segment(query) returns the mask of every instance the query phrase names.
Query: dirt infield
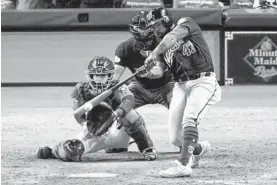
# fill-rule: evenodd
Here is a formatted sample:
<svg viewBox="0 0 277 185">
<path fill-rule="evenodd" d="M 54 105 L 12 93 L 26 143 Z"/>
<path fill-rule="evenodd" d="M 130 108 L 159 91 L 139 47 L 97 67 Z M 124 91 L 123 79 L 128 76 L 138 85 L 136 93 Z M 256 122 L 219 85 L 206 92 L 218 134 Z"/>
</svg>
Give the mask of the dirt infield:
<svg viewBox="0 0 277 185">
<path fill-rule="evenodd" d="M 52 146 L 58 142 L 75 136 L 81 128 L 75 123 L 72 113 L 70 96 L 71 88 L 67 87 L 15 88 L 1 88 L 2 109 L 1 138 L 2 164 L 1 184 L 19 184 L 60 185 L 64 184 L 69 185 L 96 185 L 101 184 L 108 185 L 152 185 L 181 184 L 200 185 L 204 184 L 229 185 L 242 185 L 246 184 L 269 185 L 277 184 L 277 86 L 234 86 L 232 87 L 222 87 L 223 93 L 223 100 L 211 109 L 199 127 L 200 133 L 200 140 L 209 140 L 212 145 L 212 151 L 203 158 L 199 168 L 195 169 L 193 175 L 188 178 L 164 179 L 158 177 L 157 172 L 170 166 L 172 161 L 178 156 L 178 149 L 170 145 L 168 141 L 167 124 L 168 111 L 163 107 L 156 105 L 146 106 L 139 109 L 145 120 L 159 155 L 158 160 L 150 162 L 143 161 L 134 144 L 130 148 L 129 152 L 120 154 L 106 154 L 102 151 L 88 156 L 89 162 L 78 163 L 62 162 L 55 160 L 37 160 L 34 155 L 37 147 L 47 145 Z M 106 173 L 119 174 L 115 177 L 103 178 L 84 178 L 68 177 L 73 174 L 86 174 L 89 173 Z"/>
</svg>

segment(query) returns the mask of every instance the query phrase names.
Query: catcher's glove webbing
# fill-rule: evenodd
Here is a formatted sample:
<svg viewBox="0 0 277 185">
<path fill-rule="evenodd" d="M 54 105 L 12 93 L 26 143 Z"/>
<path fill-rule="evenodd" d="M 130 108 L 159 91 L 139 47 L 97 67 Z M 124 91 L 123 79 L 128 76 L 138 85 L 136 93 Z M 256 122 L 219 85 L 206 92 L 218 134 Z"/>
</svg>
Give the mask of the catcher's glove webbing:
<svg viewBox="0 0 277 185">
<path fill-rule="evenodd" d="M 101 102 L 101 103 L 88 112 L 86 116 L 87 124 L 87 128 L 90 133 L 96 136 L 98 136 L 102 135 L 107 132 L 112 125 L 114 120 L 114 116 L 112 108 L 106 103 L 105 102 Z"/>
</svg>

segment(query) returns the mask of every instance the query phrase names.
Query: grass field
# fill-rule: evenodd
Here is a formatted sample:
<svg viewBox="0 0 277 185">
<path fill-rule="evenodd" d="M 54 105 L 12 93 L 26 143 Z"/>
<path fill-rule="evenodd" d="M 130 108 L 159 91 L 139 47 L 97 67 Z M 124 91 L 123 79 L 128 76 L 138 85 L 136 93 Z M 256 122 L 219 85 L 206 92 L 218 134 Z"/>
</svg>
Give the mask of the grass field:
<svg viewBox="0 0 277 185">
<path fill-rule="evenodd" d="M 159 185 L 176 184 L 203 185 L 208 184 L 225 185 L 242 185 L 246 184 L 265 185 L 273 185 L 277 183 L 277 86 L 231 86 L 222 88 L 222 101 L 210 109 L 206 117 L 199 126 L 200 140 L 208 140 L 212 145 L 212 151 L 203 158 L 199 168 L 195 169 L 193 175 L 188 178 L 164 179 L 157 176 L 157 172 L 170 166 L 172 161 L 178 156 L 178 149 L 168 143 L 167 120 L 168 110 L 158 105 L 147 105 L 138 110 L 144 118 L 159 155 L 157 161 L 145 162 L 134 144 L 129 148 L 129 152 L 120 154 L 106 154 L 102 151 L 89 156 L 89 162 L 76 163 L 53 160 L 37 160 L 34 155 L 37 147 L 47 145 L 52 146 L 60 141 L 71 138 L 79 132 L 80 126 L 73 120 L 70 95 L 71 87 L 33 87 L 1 88 L 2 93 L 1 128 L 1 184 L 11 185 L 9 184 L 70 185 L 96 185 L 100 184 L 109 185 Z M 97 173 L 119 174 L 115 177 L 103 178 L 84 178 L 68 177 L 73 174 Z"/>
</svg>

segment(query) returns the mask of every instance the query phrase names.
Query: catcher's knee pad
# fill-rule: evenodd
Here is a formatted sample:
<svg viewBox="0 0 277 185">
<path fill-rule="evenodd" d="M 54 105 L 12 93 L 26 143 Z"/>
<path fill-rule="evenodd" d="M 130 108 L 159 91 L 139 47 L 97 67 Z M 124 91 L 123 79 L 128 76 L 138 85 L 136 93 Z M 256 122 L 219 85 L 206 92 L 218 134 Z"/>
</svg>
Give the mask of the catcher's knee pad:
<svg viewBox="0 0 277 185">
<path fill-rule="evenodd" d="M 125 122 L 124 125 L 126 131 L 129 136 L 133 138 L 136 143 L 137 144 L 140 151 L 141 152 L 148 148 L 153 148 L 153 143 L 150 137 L 146 128 L 145 123 L 142 117 L 140 116 L 138 116 L 136 120 L 131 122 L 129 120 L 123 121 Z"/>
<path fill-rule="evenodd" d="M 184 133 L 183 137 L 184 135 L 184 140 L 189 140 L 194 142 L 195 143 L 199 142 L 198 141 L 199 136 L 198 129 L 197 127 L 189 126 L 188 126 L 184 128 Z"/>
<path fill-rule="evenodd" d="M 64 142 L 59 143 L 58 145 L 54 147 L 53 152 L 54 156 L 63 161 L 75 161 L 73 162 L 81 161 L 81 157 L 84 152 L 85 148 L 83 144 L 80 140 L 76 139 L 72 139 L 74 140 L 68 140 Z"/>
</svg>

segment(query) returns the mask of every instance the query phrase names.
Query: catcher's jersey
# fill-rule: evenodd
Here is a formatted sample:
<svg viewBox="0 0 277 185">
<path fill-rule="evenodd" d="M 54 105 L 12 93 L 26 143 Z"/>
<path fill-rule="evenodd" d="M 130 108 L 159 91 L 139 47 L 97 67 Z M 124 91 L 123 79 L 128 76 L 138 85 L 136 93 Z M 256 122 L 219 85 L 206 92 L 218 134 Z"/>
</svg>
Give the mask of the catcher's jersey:
<svg viewBox="0 0 277 185">
<path fill-rule="evenodd" d="M 133 36 L 127 40 L 120 43 L 116 49 L 115 54 L 115 63 L 124 67 L 128 67 L 134 74 L 136 68 L 138 68 L 143 65 L 145 60 L 150 53 L 152 51 L 145 51 L 140 49 L 139 41 L 138 43 Z M 163 86 L 172 80 L 172 76 L 170 72 L 167 70 L 167 66 L 163 64 L 162 64 L 165 71 L 164 75 L 162 77 L 158 79 L 141 78 L 137 77 L 133 79 L 140 81 L 139 82 L 143 85 L 144 88 L 149 89 L 155 89 Z"/>
<path fill-rule="evenodd" d="M 81 82 L 77 84 L 74 89 L 71 96 L 75 99 L 76 103 L 79 102 L 79 104 L 83 105 L 85 103 L 97 96 L 92 90 L 91 85 L 90 87 L 89 82 Z M 118 89 L 110 96 L 106 99 L 103 101 L 109 104 L 112 108 L 114 110 L 117 108 L 124 98 L 130 96 L 130 95 L 133 96 L 133 94 L 131 93 L 126 85 L 123 85 Z M 113 83 L 112 84 L 110 87 L 112 87 L 117 84 Z"/>
<path fill-rule="evenodd" d="M 172 48 L 168 50 L 164 53 L 164 57 L 165 61 L 170 68 L 172 73 L 174 77 L 178 80 L 182 74 L 188 75 L 189 76 L 198 72 L 214 72 L 214 67 L 212 62 L 212 58 L 207 44 L 202 34 L 201 30 L 199 26 L 193 19 L 189 17 L 185 17 L 180 19 L 177 24 L 182 27 L 183 26 L 189 28 L 189 35 L 184 38 L 176 43 Z"/>
</svg>

